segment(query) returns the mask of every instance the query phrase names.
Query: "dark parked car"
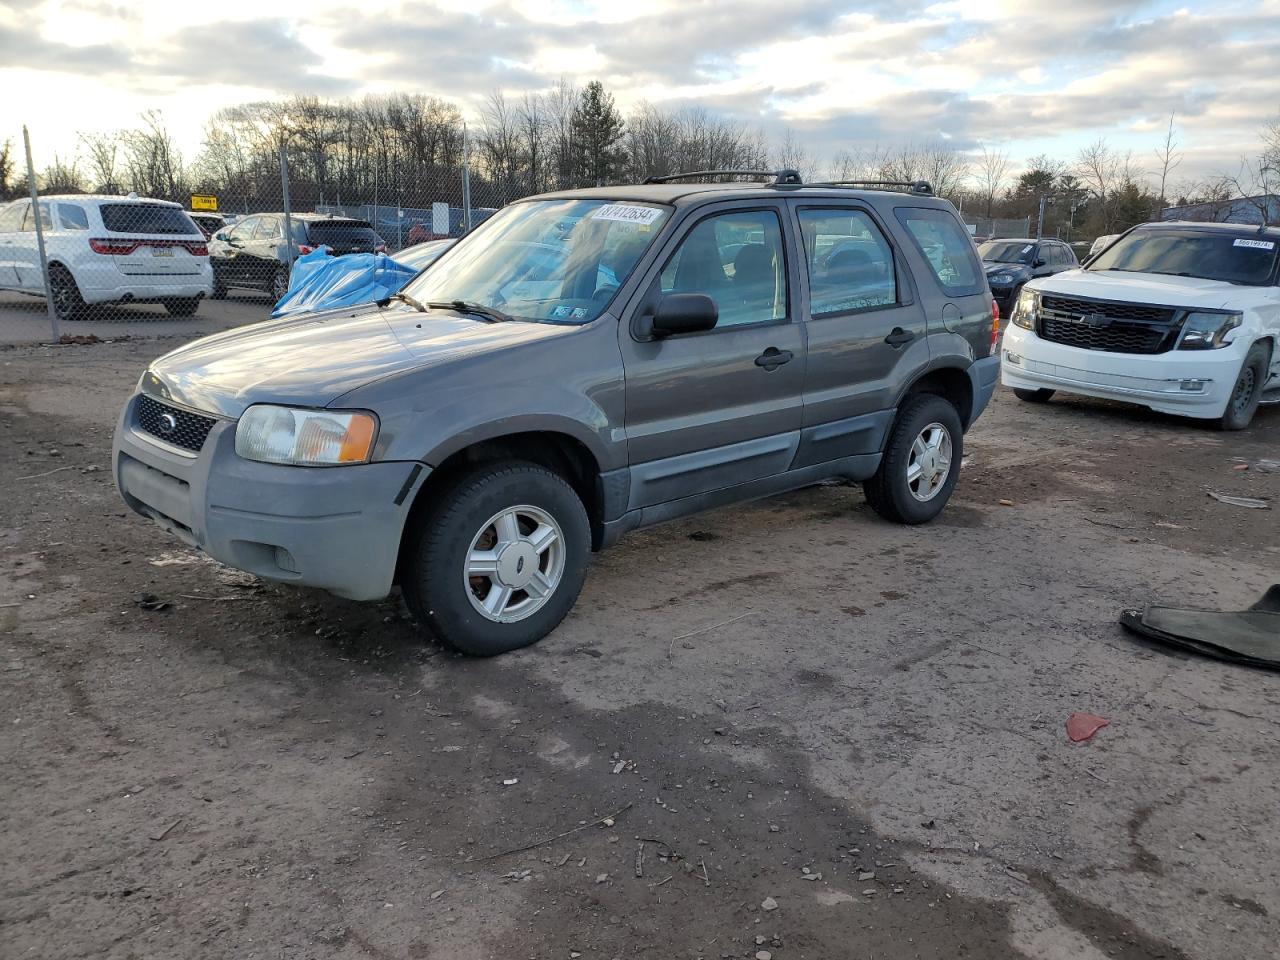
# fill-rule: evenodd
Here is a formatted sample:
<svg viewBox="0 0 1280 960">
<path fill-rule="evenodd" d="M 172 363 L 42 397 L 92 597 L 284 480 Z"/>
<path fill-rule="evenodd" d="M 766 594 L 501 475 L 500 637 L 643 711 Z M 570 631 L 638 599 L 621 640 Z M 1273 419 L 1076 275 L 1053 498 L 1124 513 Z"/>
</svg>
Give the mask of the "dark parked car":
<svg viewBox="0 0 1280 960">
<path fill-rule="evenodd" d="M 318 587 L 352 599 L 380 599 L 398 582 L 416 619 L 462 651 L 489 656 L 535 642 L 554 628 L 575 604 L 592 554 L 633 529 L 839 477 L 861 482 L 871 508 L 892 521 L 918 525 L 941 513 L 960 475 L 964 434 L 987 405 L 999 373 L 993 305 L 978 256 L 953 207 L 918 182 L 895 190 L 802 182 L 792 170 L 767 183 L 662 182 L 558 192 L 511 203 L 462 239 L 442 258 L 386 300 L 243 327 L 189 344 L 151 363 L 122 412 L 114 439 L 114 476 L 126 504 L 214 558 L 268 579 Z"/>
<path fill-rule="evenodd" d="M 1054 240 L 1016 239 L 996 239 L 981 244 L 978 249 L 991 291 L 999 306 L 1002 318 L 1010 316 L 1023 285 L 1031 279 L 1048 276 L 1080 267 L 1076 255 L 1066 243 Z"/>
<path fill-rule="evenodd" d="M 226 221 L 220 214 L 204 212 L 194 212 L 188 211 L 187 215 L 205 236 L 209 240 L 213 235 L 226 227 Z"/>
<path fill-rule="evenodd" d="M 209 251 L 214 273 L 214 299 L 225 297 L 229 287 L 244 287 L 267 291 L 278 302 L 288 290 L 289 269 L 293 259 L 323 246 L 333 255 L 385 252 L 385 243 L 366 221 L 325 216 L 317 214 L 291 214 L 293 237 L 291 243 L 286 243 L 284 236 L 284 215 L 280 213 L 264 213 L 243 217 L 235 225 L 219 231 L 210 240 Z"/>
</svg>

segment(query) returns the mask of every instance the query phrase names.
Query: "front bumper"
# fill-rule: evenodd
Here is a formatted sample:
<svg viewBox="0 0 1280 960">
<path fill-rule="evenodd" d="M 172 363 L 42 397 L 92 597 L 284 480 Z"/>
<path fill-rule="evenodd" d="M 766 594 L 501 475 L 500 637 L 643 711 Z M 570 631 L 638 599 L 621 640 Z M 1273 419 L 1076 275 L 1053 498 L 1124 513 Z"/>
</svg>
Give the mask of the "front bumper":
<svg viewBox="0 0 1280 960">
<path fill-rule="evenodd" d="M 1153 410 L 1190 417 L 1214 419 L 1224 415 L 1248 346 L 1242 339 L 1219 350 L 1177 351 L 1148 355 L 1123 354 L 1088 350 L 1043 340 L 1030 330 L 1011 324 L 1005 330 L 1002 348 L 1001 380 L 1004 386 L 1031 390 L 1050 389 L 1144 405 Z"/>
<path fill-rule="evenodd" d="M 403 529 L 414 494 L 429 474 L 429 467 L 413 462 L 384 462 L 332 468 L 290 467 L 245 460 L 234 453 L 235 422 L 219 419 L 196 456 L 158 442 L 135 427 L 135 396 L 125 405 L 115 432 L 112 457 L 115 482 L 126 504 L 188 544 L 229 565 L 267 579 L 321 588 L 348 599 L 367 600 L 384 597 L 392 587 Z"/>
</svg>

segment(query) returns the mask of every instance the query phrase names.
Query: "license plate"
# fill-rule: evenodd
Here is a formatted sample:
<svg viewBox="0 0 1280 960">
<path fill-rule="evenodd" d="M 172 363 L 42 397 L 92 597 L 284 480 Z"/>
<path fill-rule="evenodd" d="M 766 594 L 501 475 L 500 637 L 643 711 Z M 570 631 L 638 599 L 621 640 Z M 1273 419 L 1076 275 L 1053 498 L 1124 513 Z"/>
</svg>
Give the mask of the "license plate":
<svg viewBox="0 0 1280 960">
<path fill-rule="evenodd" d="M 153 257 L 173 257 L 174 253 L 172 247 L 152 247 L 152 253 Z"/>
</svg>

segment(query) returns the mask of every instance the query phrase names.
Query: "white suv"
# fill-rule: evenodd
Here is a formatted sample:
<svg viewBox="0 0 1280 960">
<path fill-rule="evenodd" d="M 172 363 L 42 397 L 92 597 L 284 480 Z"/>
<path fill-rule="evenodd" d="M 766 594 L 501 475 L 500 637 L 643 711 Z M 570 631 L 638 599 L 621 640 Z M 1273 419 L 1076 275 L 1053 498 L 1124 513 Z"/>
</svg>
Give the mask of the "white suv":
<svg viewBox="0 0 1280 960">
<path fill-rule="evenodd" d="M 212 293 L 213 277 L 205 237 L 177 203 L 135 197 L 74 195 L 41 197 L 37 205 L 49 261 L 50 293 L 58 316 L 63 319 L 84 318 L 88 305 L 111 303 L 162 303 L 173 316 L 191 316 L 196 312 L 200 299 Z M 0 288 L 41 296 L 45 294 L 31 200 L 19 200 L 0 208 Z"/>
<path fill-rule="evenodd" d="M 1140 225 L 1122 236 L 1084 267 L 1027 283 L 1016 305 L 1002 345 L 1002 382 L 1027 402 L 1046 402 L 1056 390 L 1137 403 L 1162 412 L 1215 420 L 1222 429 L 1244 429 L 1260 404 L 1280 401 L 1280 229 L 1236 224 L 1170 222 Z"/>
</svg>

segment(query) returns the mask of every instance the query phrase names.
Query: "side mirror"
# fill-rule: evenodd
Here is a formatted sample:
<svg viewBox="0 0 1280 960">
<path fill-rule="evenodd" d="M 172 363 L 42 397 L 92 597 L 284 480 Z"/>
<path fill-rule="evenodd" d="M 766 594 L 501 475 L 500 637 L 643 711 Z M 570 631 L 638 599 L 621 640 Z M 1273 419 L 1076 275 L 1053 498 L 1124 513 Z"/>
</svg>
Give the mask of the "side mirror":
<svg viewBox="0 0 1280 960">
<path fill-rule="evenodd" d="M 718 321 L 718 309 L 714 299 L 704 294 L 670 294 L 663 297 L 652 320 L 654 336 L 661 337 L 698 332 L 713 329 Z"/>
<path fill-rule="evenodd" d="M 217 231 L 219 232 L 214 233 L 212 239 L 224 242 L 228 240 L 226 233 L 222 231 Z"/>
<path fill-rule="evenodd" d="M 1033 263 L 1033 268 L 1039 268 L 1043 267 L 1047 265 L 1047 261 L 1042 258 L 1037 258 Z"/>
</svg>

